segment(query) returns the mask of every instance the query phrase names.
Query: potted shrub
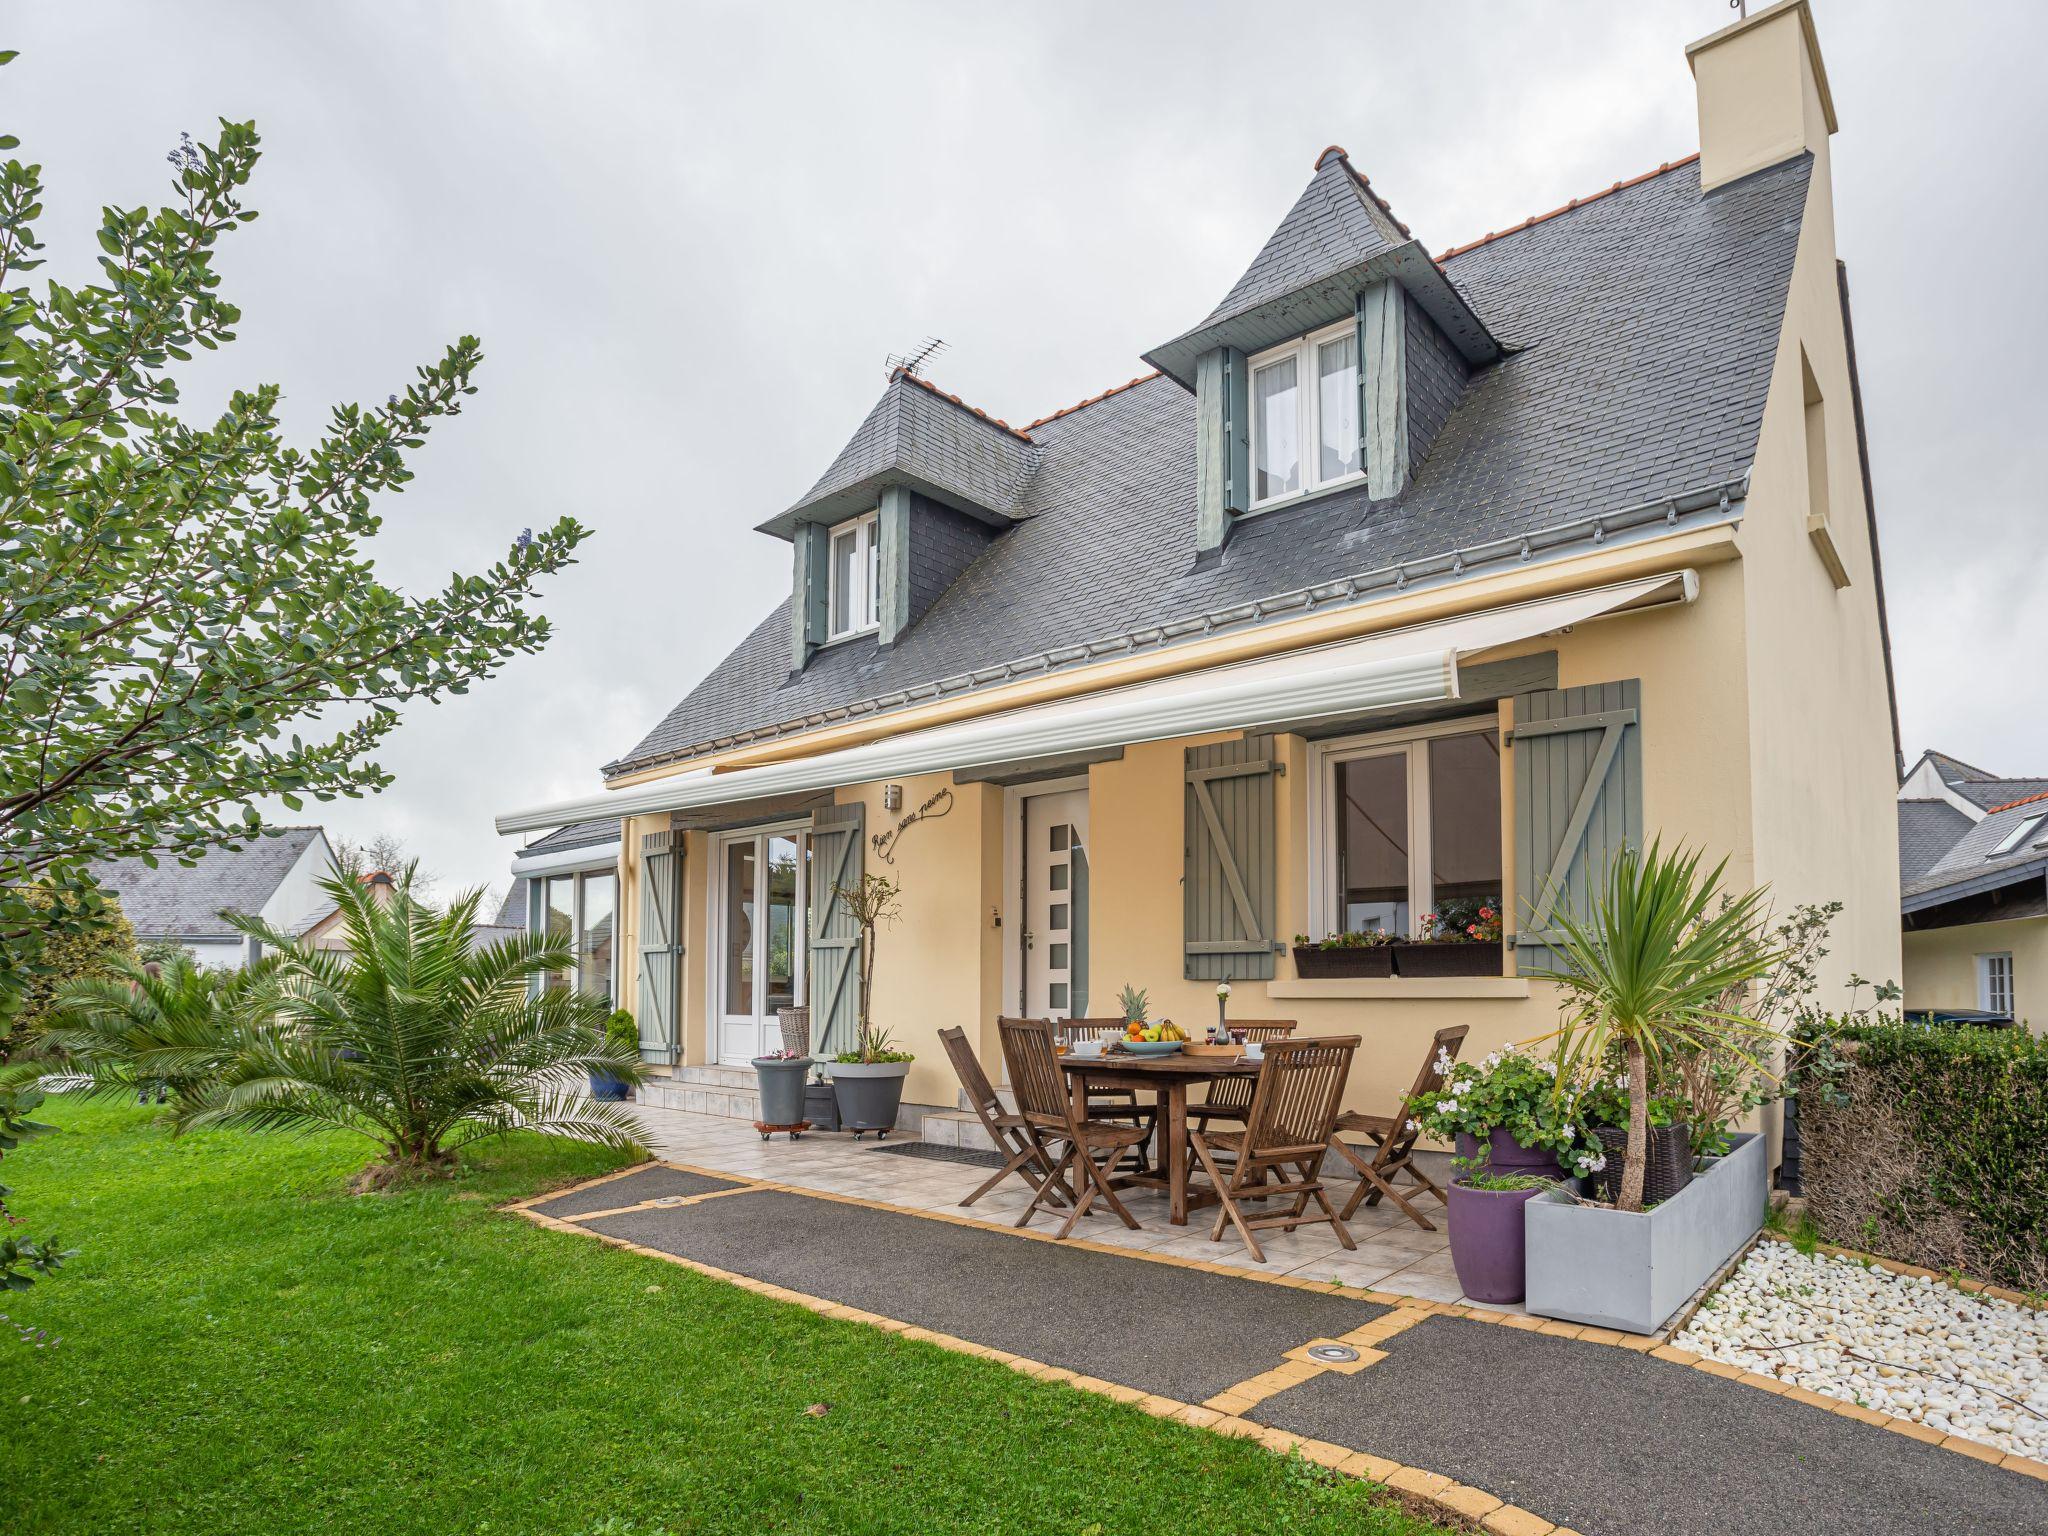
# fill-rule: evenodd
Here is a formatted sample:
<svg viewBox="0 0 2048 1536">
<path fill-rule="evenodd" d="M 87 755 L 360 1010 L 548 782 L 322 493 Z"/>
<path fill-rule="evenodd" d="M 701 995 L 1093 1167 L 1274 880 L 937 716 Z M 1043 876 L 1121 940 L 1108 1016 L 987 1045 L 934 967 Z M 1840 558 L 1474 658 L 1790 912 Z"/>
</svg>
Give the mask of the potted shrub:
<svg viewBox="0 0 2048 1536">
<path fill-rule="evenodd" d="M 839 899 L 858 927 L 860 938 L 857 1002 L 858 1034 L 855 1047 L 832 1058 L 832 1081 L 842 1129 L 854 1131 L 857 1140 L 864 1131 L 873 1130 L 884 1136 L 895 1126 L 912 1054 L 894 1049 L 887 1033 L 877 1028 L 872 1016 L 872 980 L 879 926 L 897 919 L 899 887 L 891 878 L 869 873 L 855 886 L 838 888 Z"/>
<path fill-rule="evenodd" d="M 1503 973 L 1502 920 L 1497 901 L 1472 899 L 1446 902 L 1436 911 L 1424 914 L 1418 939 L 1394 943 L 1391 956 L 1397 974 L 1410 977 L 1496 976 Z"/>
<path fill-rule="evenodd" d="M 1703 875 L 1698 854 L 1679 850 L 1667 856 L 1655 842 L 1646 852 L 1626 848 L 1613 860 L 1592 911 L 1580 916 L 1560 906 L 1554 917 L 1561 968 L 1546 974 L 1561 986 L 1565 1013 L 1558 1044 L 1561 1078 L 1586 1083 L 1618 1055 L 1627 1086 L 1627 1139 L 1613 1207 L 1591 1206 L 1553 1189 L 1532 1200 L 1526 1212 L 1528 1306 L 1538 1314 L 1646 1333 L 1653 1331 L 1755 1232 L 1764 1215 L 1763 1139 L 1739 1136 L 1730 1155 L 1713 1161 L 1685 1188 L 1646 1213 L 1644 1199 L 1654 1084 L 1667 1077 L 1687 1054 L 1712 1047 L 1728 1049 L 1759 1025 L 1738 1006 L 1755 979 L 1773 971 L 1781 957 L 1765 931 L 1762 891 L 1728 896 L 1720 887 L 1726 861 Z"/>
<path fill-rule="evenodd" d="M 1362 932 L 1345 932 L 1317 941 L 1304 934 L 1294 935 L 1293 954 L 1297 975 L 1303 979 L 1354 978 L 1384 978 L 1393 975 L 1392 947 L 1395 938 L 1380 928 Z"/>
<path fill-rule="evenodd" d="M 639 1053 L 639 1039 L 636 1022 L 631 1012 L 622 1008 L 612 1012 L 605 1022 L 605 1037 L 608 1045 L 621 1052 Z M 628 1098 L 628 1083 L 601 1068 L 593 1067 L 588 1072 L 590 1093 L 593 1099 L 610 1102 L 622 1102 Z"/>
<path fill-rule="evenodd" d="M 1523 1204 L 1572 1173 L 1594 1172 L 1600 1165 L 1600 1150 L 1579 1123 L 1571 1096 L 1557 1093 L 1558 1064 L 1510 1046 L 1479 1061 L 1438 1061 L 1445 1080 L 1440 1088 L 1415 1100 L 1417 1128 L 1457 1146 L 1459 1170 L 1447 1189 L 1447 1218 L 1452 1256 L 1462 1290 L 1476 1300 L 1506 1302 L 1523 1298 Z"/>
</svg>

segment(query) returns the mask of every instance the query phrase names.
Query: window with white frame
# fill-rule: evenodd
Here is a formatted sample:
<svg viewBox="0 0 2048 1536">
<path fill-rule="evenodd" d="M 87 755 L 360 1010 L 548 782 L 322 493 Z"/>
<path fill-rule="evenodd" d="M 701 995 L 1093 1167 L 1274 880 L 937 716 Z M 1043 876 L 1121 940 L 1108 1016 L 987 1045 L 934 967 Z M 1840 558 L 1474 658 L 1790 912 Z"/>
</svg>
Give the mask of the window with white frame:
<svg viewBox="0 0 2048 1536">
<path fill-rule="evenodd" d="M 828 566 L 829 638 L 835 640 L 874 629 L 879 623 L 880 558 L 878 513 L 870 512 L 833 529 Z"/>
<path fill-rule="evenodd" d="M 1250 360 L 1252 503 L 1254 509 L 1292 496 L 1357 478 L 1363 471 L 1360 441 L 1358 344 L 1355 323 L 1348 321 L 1258 355 Z"/>
<path fill-rule="evenodd" d="M 1979 1007 L 1984 1012 L 2008 1017 L 2012 1016 L 2014 1008 L 2014 967 L 2012 954 L 2008 952 L 1981 954 L 1977 956 Z"/>
<path fill-rule="evenodd" d="M 613 967 L 617 876 L 611 869 L 548 875 L 537 880 L 542 895 L 537 905 L 537 931 L 557 943 L 567 945 L 572 951 L 572 968 L 549 974 L 545 985 L 550 989 L 570 990 L 611 1000 L 614 988 Z"/>
<path fill-rule="evenodd" d="M 1502 910 L 1501 748 L 1496 723 L 1466 720 L 1403 735 L 1363 737 L 1317 744 L 1311 760 L 1315 789 L 1310 821 L 1311 920 L 1320 935 L 1381 930 L 1402 937 L 1420 934 L 1426 914 L 1459 928 Z"/>
</svg>

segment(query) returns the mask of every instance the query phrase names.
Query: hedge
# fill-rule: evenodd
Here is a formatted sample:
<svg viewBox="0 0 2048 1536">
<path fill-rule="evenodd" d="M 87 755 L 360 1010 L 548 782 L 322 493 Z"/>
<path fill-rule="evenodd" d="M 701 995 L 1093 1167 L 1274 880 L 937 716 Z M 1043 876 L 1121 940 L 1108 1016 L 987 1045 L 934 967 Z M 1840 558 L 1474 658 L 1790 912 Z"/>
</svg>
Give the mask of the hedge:
<svg viewBox="0 0 2048 1536">
<path fill-rule="evenodd" d="M 1808 1207 L 1824 1240 L 1938 1270 L 1953 1270 L 2019 1290 L 2048 1293 L 2048 1040 L 2021 1029 L 2000 1031 L 1895 1024 L 1847 1031 L 1837 1039 L 1832 1069 L 1822 1060 L 1801 1073 L 1799 1119 Z"/>
</svg>

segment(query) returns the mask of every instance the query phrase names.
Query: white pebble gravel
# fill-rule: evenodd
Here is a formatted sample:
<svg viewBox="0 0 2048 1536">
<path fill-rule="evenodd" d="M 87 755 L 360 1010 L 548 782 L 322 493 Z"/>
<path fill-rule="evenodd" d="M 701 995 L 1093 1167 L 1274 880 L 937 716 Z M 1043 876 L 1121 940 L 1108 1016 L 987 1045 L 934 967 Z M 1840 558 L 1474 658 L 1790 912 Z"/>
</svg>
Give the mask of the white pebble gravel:
<svg viewBox="0 0 2048 1536">
<path fill-rule="evenodd" d="M 1765 1240 L 1708 1299 L 1673 1343 L 1698 1354 L 2013 1453 L 2048 1461 L 2048 1313 L 1957 1290 L 1939 1280 L 1901 1275 L 1851 1259 L 1802 1254 L 1788 1244 Z"/>
</svg>

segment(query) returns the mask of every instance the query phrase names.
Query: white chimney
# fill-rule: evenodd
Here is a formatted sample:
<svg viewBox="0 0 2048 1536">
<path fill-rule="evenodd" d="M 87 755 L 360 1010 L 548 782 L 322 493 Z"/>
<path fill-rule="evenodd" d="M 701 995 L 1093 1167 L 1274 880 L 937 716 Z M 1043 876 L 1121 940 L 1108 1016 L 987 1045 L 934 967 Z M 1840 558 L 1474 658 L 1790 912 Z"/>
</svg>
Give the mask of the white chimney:
<svg viewBox="0 0 2048 1536">
<path fill-rule="evenodd" d="M 1808 0 L 1784 0 L 1687 46 L 1687 56 L 1696 80 L 1701 154 L 1700 171 L 1702 192 L 1809 151 L 1825 159 L 1828 137 L 1838 129 Z"/>
</svg>

